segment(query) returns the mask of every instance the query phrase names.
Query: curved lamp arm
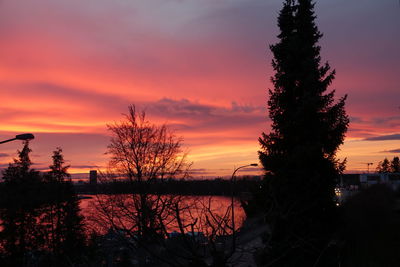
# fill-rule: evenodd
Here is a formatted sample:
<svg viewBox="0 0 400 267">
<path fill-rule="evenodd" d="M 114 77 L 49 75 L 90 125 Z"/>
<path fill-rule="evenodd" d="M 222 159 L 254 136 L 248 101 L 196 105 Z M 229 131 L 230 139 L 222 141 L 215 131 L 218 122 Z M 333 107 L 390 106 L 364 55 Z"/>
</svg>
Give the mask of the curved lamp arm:
<svg viewBox="0 0 400 267">
<path fill-rule="evenodd" d="M 30 133 L 26 133 L 24 134 L 20 134 L 15 136 L 15 138 L 10 139 L 2 141 L 0 143 L 1 144 L 16 140 L 29 140 L 34 139 L 34 135 Z"/>
</svg>

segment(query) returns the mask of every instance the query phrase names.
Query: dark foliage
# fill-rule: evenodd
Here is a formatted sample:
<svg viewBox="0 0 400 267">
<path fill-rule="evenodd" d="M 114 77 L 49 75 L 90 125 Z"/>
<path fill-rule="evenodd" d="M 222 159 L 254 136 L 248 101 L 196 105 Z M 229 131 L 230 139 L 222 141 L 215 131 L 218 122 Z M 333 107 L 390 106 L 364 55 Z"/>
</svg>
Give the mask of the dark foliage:
<svg viewBox="0 0 400 267">
<path fill-rule="evenodd" d="M 400 171 L 400 161 L 399 157 L 394 157 L 392 161 L 391 162 L 391 171 L 394 173 L 399 173 Z"/>
<path fill-rule="evenodd" d="M 4 253 L 10 261 L 14 261 L 21 264 L 29 251 L 37 250 L 38 244 L 43 244 L 43 237 L 38 226 L 37 219 L 39 215 L 39 207 L 43 206 L 42 200 L 38 198 L 38 193 L 41 194 L 41 179 L 38 172 L 30 168 L 32 164 L 29 157 L 30 150 L 28 142 L 25 142 L 22 150 L 18 152 L 18 159 L 14 159 L 14 163 L 10 164 L 8 168 L 4 170 L 3 175 L 4 183 L 2 187 L 0 207 L 0 215 L 2 231 L 1 232 L 1 242 Z"/>
<path fill-rule="evenodd" d="M 377 167 L 376 170 L 379 173 L 400 173 L 400 162 L 399 157 L 395 157 L 391 160 L 393 161 L 390 161 L 386 158 L 382 161 L 379 162 Z"/>
<path fill-rule="evenodd" d="M 317 262 L 328 240 L 332 230 L 335 211 L 334 188 L 337 182 L 338 174 L 344 169 L 344 162 L 340 163 L 335 156 L 339 147 L 343 142 L 349 121 L 344 109 L 346 96 L 335 102 L 334 91 L 326 92 L 335 75 L 335 71 L 331 71 L 328 63 L 321 64 L 320 49 L 318 42 L 322 35 L 315 24 L 314 5 L 311 0 L 286 0 L 277 21 L 280 31 L 278 43 L 270 47 L 274 57 L 272 65 L 276 72 L 272 79 L 275 88 L 269 91 L 269 115 L 272 121 L 272 131 L 268 134 L 263 133 L 259 140 L 262 148 L 258 154 L 266 172 L 263 202 L 268 213 L 267 220 L 273 229 L 269 242 L 271 249 L 265 252 L 264 262 L 278 266 L 312 266 Z"/>
<path fill-rule="evenodd" d="M 377 167 L 376 170 L 379 173 L 390 173 L 391 171 L 391 169 L 390 162 L 386 157 L 383 161 L 379 162 Z"/>
<path fill-rule="evenodd" d="M 85 245 L 85 237 L 83 229 L 83 217 L 79 215 L 79 202 L 71 182 L 65 180 L 69 175 L 67 171 L 68 167 L 63 166 L 64 162 L 61 149 L 54 150 L 53 163 L 50 167 L 51 171 L 43 175 L 37 171 L 31 169 L 30 152 L 29 143 L 25 141 L 23 149 L 19 152 L 19 156 L 3 173 L 4 182 L 1 186 L 0 213 L 1 228 L 0 237 L 0 252 L 2 260 L 1 264 L 7 266 L 28 266 L 32 265 L 45 266 L 66 266 L 78 262 Z"/>
<path fill-rule="evenodd" d="M 43 185 L 46 190 L 46 196 L 45 206 L 42 210 L 41 225 L 47 226 L 46 235 L 46 247 L 58 258 L 65 258 L 66 261 L 76 261 L 84 248 L 85 242 L 85 235 L 84 231 L 83 218 L 80 214 L 79 200 L 70 181 L 65 180 L 71 176 L 67 173 L 69 166 L 64 166 L 64 160 L 61 148 L 57 148 L 53 153 L 53 164 L 49 166 L 50 170 L 44 177 L 44 181 Z"/>
</svg>

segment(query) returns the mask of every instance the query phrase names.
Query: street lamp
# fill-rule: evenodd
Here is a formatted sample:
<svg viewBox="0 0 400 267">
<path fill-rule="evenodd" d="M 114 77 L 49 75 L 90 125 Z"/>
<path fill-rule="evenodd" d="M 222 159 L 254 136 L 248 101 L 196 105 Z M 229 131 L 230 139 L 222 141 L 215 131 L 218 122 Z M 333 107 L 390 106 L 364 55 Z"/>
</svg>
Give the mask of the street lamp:
<svg viewBox="0 0 400 267">
<path fill-rule="evenodd" d="M 17 140 L 29 140 L 34 139 L 34 135 L 30 133 L 26 133 L 24 134 L 20 134 L 15 136 L 15 138 L 10 139 L 2 141 L 0 143 L 1 144 L 12 141 Z"/>
<path fill-rule="evenodd" d="M 255 167 L 259 165 L 257 163 L 253 163 L 247 165 L 241 166 L 235 169 L 234 170 L 231 177 L 231 205 L 232 213 L 231 211 L 232 217 L 232 255 L 234 251 L 236 244 L 235 226 L 234 211 L 234 191 L 235 175 L 238 170 L 243 168 L 252 166 Z"/>
</svg>

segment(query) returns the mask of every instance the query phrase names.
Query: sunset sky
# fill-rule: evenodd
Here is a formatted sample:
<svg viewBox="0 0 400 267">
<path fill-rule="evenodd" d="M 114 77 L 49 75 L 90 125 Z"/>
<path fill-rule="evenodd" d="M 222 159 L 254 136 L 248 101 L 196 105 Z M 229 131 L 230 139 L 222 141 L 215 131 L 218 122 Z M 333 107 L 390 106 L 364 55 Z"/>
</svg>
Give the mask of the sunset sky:
<svg viewBox="0 0 400 267">
<path fill-rule="evenodd" d="M 235 166 L 258 161 L 258 138 L 263 131 L 268 132 L 270 121 L 267 116 L 268 88 L 273 88 L 269 78 L 273 75 L 271 64 L 272 55 L 267 46 L 276 42 L 278 31 L 276 21 L 282 0 L 40 0 L 36 1 L 2 0 L 0 4 L 0 140 L 11 138 L 19 133 L 32 132 L 36 138 L 31 142 L 33 167 L 45 170 L 50 163 L 52 151 L 58 146 L 62 147 L 72 173 L 86 173 L 91 169 L 104 168 L 109 156 L 104 154 L 109 140 L 106 124 L 120 120 L 130 104 L 146 110 L 150 120 L 156 123 L 166 123 L 184 138 L 184 149 L 188 150 L 195 174 L 202 176 L 229 175 Z M 338 157 L 348 159 L 347 172 L 366 171 L 368 161 L 375 164 L 386 157 L 400 156 L 400 5 L 398 0 L 319 0 L 316 6 L 317 23 L 324 36 L 321 41 L 323 61 L 328 61 L 338 73 L 331 89 L 336 89 L 336 97 L 349 94 L 346 109 L 351 119 L 349 131 Z M 20 140 L 0 145 L 0 168 L 4 168 L 16 155 L 16 150 L 22 148 Z"/>
</svg>

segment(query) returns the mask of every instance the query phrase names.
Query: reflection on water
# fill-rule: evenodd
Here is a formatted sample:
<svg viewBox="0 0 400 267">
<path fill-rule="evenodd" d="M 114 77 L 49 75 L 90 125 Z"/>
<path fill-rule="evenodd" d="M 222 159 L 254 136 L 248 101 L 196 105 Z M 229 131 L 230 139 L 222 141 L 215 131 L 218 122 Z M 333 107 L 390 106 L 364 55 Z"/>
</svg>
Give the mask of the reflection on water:
<svg viewBox="0 0 400 267">
<path fill-rule="evenodd" d="M 217 234 L 222 235 L 230 234 L 232 222 L 231 215 L 231 198 L 218 196 L 178 196 L 180 209 L 179 217 L 181 225 L 180 229 L 175 211 L 170 214 L 164 215 L 165 227 L 167 232 L 182 231 L 182 226 L 185 232 L 201 232 L 207 235 L 213 235 Z M 125 229 L 130 227 L 134 228 L 134 223 L 133 219 L 135 212 L 135 206 L 130 199 L 131 195 L 85 195 L 80 201 L 80 206 L 85 217 L 86 223 L 90 230 L 104 233 L 108 231 L 112 224 L 104 222 L 104 215 L 99 209 L 98 202 L 105 202 L 109 199 L 120 198 L 124 198 L 123 202 L 113 202 L 115 206 L 121 205 L 119 203 L 130 203 L 125 205 L 123 209 L 116 207 L 112 207 L 112 215 L 115 216 L 119 212 L 125 213 L 118 218 L 117 224 L 123 225 Z M 234 211 L 235 229 L 240 228 L 245 218 L 245 215 L 239 201 L 234 201 Z M 163 199 L 170 197 L 171 196 L 164 196 Z"/>
</svg>

